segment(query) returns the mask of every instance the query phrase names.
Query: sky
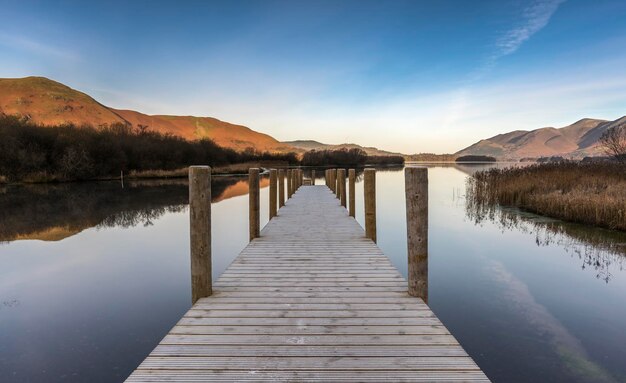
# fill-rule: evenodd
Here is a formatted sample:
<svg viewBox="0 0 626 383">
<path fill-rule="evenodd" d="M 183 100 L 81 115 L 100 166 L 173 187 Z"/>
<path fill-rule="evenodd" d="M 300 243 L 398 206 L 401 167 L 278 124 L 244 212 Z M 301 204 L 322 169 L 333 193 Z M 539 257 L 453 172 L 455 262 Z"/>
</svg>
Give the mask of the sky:
<svg viewBox="0 0 626 383">
<path fill-rule="evenodd" d="M 518 129 L 528 130 L 547 126 L 562 127 L 586 117 L 614 120 L 626 114 L 626 0 L 613 0 L 377 1 L 249 1 L 54 1 L 0 0 L 0 77 L 46 76 L 90 95 L 107 106 L 156 114 L 211 116 L 267 133 L 280 140 L 313 139 L 327 143 L 352 142 L 405 153 L 431 152 L 453 153 L 483 138 Z"/>
</svg>

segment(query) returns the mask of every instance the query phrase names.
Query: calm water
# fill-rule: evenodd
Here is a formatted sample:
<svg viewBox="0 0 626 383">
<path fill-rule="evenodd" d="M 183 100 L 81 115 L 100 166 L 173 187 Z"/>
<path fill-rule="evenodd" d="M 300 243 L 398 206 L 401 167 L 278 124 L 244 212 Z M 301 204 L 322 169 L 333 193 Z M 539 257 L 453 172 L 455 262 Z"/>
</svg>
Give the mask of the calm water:
<svg viewBox="0 0 626 383">
<path fill-rule="evenodd" d="M 123 190 L 118 183 L 102 183 L 0 188 L 0 382 L 114 382 L 123 380 L 144 358 L 190 306 L 190 284 L 188 246 L 187 184 L 183 181 L 127 183 Z M 626 382 L 626 234 L 563 223 L 510 209 L 487 212 L 473 211 L 465 199 L 465 179 L 476 167 L 436 166 L 430 167 L 430 306 L 492 380 L 506 382 Z M 247 243 L 247 178 L 213 177 L 213 249 L 215 279 Z M 406 277 L 406 245 L 403 171 L 396 169 L 377 172 L 378 244 Z M 362 187 L 357 185 L 357 219 L 363 225 Z M 267 222 L 267 187 L 261 190 L 262 225 Z"/>
</svg>

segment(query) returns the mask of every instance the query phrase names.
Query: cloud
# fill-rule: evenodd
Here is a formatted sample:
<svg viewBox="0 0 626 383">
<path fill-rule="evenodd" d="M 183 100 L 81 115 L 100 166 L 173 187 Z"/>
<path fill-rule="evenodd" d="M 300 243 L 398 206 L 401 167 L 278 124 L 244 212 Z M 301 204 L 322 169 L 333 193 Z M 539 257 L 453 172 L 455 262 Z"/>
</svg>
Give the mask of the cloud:
<svg viewBox="0 0 626 383">
<path fill-rule="evenodd" d="M 0 45 L 7 46 L 16 49 L 33 53 L 37 55 L 56 58 L 59 59 L 71 61 L 75 61 L 79 59 L 79 56 L 74 52 L 57 47 L 50 44 L 43 43 L 23 36 L 18 36 L 0 32 Z"/>
<path fill-rule="evenodd" d="M 522 20 L 520 24 L 506 32 L 497 40 L 496 45 L 497 49 L 492 58 L 494 61 L 502 57 L 512 54 L 527 40 L 542 29 L 549 23 L 550 19 L 557 9 L 565 0 L 538 0 L 525 8 L 522 12 Z"/>
</svg>

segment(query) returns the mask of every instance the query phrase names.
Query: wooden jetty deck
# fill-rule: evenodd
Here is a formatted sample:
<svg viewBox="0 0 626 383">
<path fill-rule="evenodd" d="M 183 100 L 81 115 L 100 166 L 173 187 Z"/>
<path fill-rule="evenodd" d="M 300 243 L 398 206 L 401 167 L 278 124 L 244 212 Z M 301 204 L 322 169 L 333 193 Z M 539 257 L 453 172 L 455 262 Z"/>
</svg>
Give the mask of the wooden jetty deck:
<svg viewBox="0 0 626 383">
<path fill-rule="evenodd" d="M 279 381 L 363 381 L 371 382 L 455 381 L 485 382 L 489 380 L 424 302 L 407 294 L 407 283 L 375 243 L 365 237 L 364 231 L 326 185 L 300 187 L 263 229 L 260 237 L 253 239 L 213 285 L 213 296 L 199 299 L 129 378 L 128 382 Z"/>
</svg>

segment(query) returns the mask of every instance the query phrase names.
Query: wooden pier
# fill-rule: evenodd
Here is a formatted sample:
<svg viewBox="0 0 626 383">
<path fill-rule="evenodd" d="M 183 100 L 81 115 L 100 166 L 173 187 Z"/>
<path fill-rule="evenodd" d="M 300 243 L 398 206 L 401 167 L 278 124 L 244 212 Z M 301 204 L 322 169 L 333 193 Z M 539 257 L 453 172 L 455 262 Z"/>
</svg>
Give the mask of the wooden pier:
<svg viewBox="0 0 626 383">
<path fill-rule="evenodd" d="M 327 185 L 306 185 L 294 170 L 295 191 L 264 228 L 248 245 L 212 286 L 212 295 L 199 299 L 127 380 L 131 382 L 277 381 L 340 381 L 395 382 L 458 381 L 484 382 L 489 380 L 422 299 L 407 294 L 407 282 L 344 207 L 345 198 L 339 199 Z"/>
</svg>

